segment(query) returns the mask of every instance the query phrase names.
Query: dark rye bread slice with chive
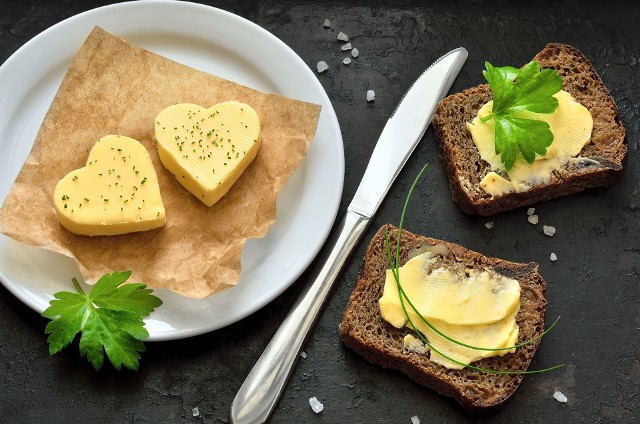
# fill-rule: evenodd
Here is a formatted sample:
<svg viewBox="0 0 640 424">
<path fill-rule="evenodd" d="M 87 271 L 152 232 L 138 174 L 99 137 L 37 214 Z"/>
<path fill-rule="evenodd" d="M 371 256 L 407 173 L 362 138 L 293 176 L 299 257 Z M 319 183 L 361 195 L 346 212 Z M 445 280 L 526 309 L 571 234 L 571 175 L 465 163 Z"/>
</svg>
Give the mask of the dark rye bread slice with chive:
<svg viewBox="0 0 640 424">
<path fill-rule="evenodd" d="M 538 61 L 542 68 L 554 68 L 563 78 L 563 89 L 589 110 L 593 118 L 593 129 L 590 143 L 585 146 L 579 155 L 580 160 L 570 162 L 561 169 L 554 171 L 550 180 L 545 184 L 536 186 L 525 192 L 493 196 L 483 191 L 479 183 L 490 170 L 490 165 L 481 158 L 465 125 L 475 117 L 479 109 L 492 98 L 489 86 L 484 84 L 447 97 L 440 103 L 435 112 L 433 123 L 439 144 L 440 157 L 448 177 L 453 199 L 463 212 L 486 216 L 551 199 L 572 194 L 589 188 L 613 185 L 622 172 L 624 159 L 627 152 L 624 127 L 619 118 L 617 106 L 590 62 L 581 52 L 571 46 L 553 43 L 548 45 L 532 59 Z"/>
<path fill-rule="evenodd" d="M 389 267 L 385 247 L 385 230 L 389 231 L 391 246 L 395 246 L 397 238 L 397 228 L 387 224 L 379 230 L 370 243 L 363 264 L 340 326 L 340 336 L 345 345 L 360 354 L 371 363 L 400 371 L 418 383 L 457 400 L 467 410 L 480 411 L 493 409 L 510 397 L 525 377 L 521 374 L 496 374 L 482 372 L 467 368 L 460 370 L 447 369 L 430 361 L 426 355 L 404 349 L 403 339 L 406 334 L 414 334 L 409 328 L 397 329 L 382 319 L 377 302 L 382 295 L 386 271 Z M 521 306 L 516 318 L 519 329 L 519 343 L 533 338 L 544 332 L 544 317 L 546 309 L 545 282 L 538 272 L 538 266 L 534 263 L 522 264 L 484 256 L 458 245 L 413 234 L 403 230 L 401 241 L 400 264 L 406 263 L 410 251 L 424 245 L 444 244 L 450 253 L 442 259 L 443 264 L 464 271 L 465 267 L 476 269 L 492 269 L 501 274 L 519 281 L 521 288 Z M 537 340 L 506 355 L 483 359 L 472 364 L 476 366 L 494 370 L 526 371 L 541 340 Z"/>
</svg>

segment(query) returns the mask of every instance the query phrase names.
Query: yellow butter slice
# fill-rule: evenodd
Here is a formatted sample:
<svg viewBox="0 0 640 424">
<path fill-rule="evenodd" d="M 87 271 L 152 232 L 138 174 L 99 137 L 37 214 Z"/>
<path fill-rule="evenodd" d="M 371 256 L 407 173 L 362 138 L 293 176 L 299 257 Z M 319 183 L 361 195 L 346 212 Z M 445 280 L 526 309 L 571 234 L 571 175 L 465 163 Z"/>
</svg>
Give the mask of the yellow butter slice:
<svg viewBox="0 0 640 424">
<path fill-rule="evenodd" d="M 555 170 L 559 169 L 571 159 L 579 154 L 585 145 L 589 143 L 593 127 L 593 119 L 588 109 L 576 101 L 568 92 L 560 91 L 553 96 L 557 98 L 559 104 L 557 110 L 550 114 L 542 114 L 525 111 L 519 113 L 516 117 L 544 121 L 548 123 L 554 139 L 544 156 L 537 156 L 531 165 L 519 156 L 513 166 L 508 172 L 508 179 L 493 171 L 499 170 L 504 172 L 505 168 L 500 156 L 495 153 L 495 123 L 492 119 L 482 123 L 481 119 L 492 112 L 493 101 L 489 102 L 482 107 L 472 122 L 465 125 L 470 133 L 482 159 L 489 163 L 492 170 L 483 179 L 480 184 L 481 188 L 490 195 L 497 196 L 512 192 L 522 192 L 530 190 L 534 186 L 547 183 Z"/>
<path fill-rule="evenodd" d="M 259 117 L 253 108 L 245 104 L 233 101 L 216 104 L 209 109 L 193 104 L 176 104 L 165 109 L 156 116 L 155 131 L 159 156 L 164 166 L 172 173 L 179 183 L 206 205 L 211 206 L 224 196 L 253 160 L 257 153 L 261 142 Z"/>
<path fill-rule="evenodd" d="M 438 265 L 438 260 L 432 252 L 426 252 L 409 260 L 406 264 L 398 269 L 400 282 L 404 292 L 422 316 L 443 333 L 454 339 L 473 346 L 488 348 L 502 348 L 512 346 L 517 342 L 519 330 L 515 318 L 520 306 L 520 286 L 518 281 L 487 270 L 466 269 L 462 272 Z M 445 339 L 427 325 L 405 300 L 405 307 L 411 321 L 435 349 L 463 364 L 467 364 L 487 357 L 506 354 L 515 350 L 486 351 L 468 348 Z M 397 285 L 391 271 L 387 270 L 386 278 L 382 296 L 379 300 L 379 307 L 382 318 L 396 328 L 411 327 L 399 298 Z M 461 369 L 462 365 L 442 357 L 433 350 L 430 355 L 431 360 L 448 368 Z"/>
<path fill-rule="evenodd" d="M 115 235 L 148 230 L 160 227 L 165 224 L 165 211 L 162 201 L 156 173 L 146 148 L 135 139 L 119 135 L 109 135 L 98 140 L 90 152 L 85 166 L 71 172 L 59 181 L 54 190 L 54 206 L 58 217 L 63 227 L 75 234 L 92 236 L 101 235 Z"/>
</svg>

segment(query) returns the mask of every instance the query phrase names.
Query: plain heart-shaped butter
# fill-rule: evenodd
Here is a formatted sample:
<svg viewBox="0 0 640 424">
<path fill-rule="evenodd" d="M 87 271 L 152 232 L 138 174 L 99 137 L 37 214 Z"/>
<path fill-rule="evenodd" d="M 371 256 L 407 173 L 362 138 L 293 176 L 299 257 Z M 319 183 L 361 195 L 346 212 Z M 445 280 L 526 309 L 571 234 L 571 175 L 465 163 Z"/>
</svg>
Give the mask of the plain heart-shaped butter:
<svg viewBox="0 0 640 424">
<path fill-rule="evenodd" d="M 135 139 L 118 135 L 109 135 L 98 140 L 90 152 L 85 166 L 71 172 L 59 181 L 54 190 L 54 206 L 60 222 L 67 230 L 80 235 L 115 235 L 148 230 L 160 227 L 165 224 L 165 211 L 162 201 L 156 173 L 146 148 Z"/>
<path fill-rule="evenodd" d="M 209 109 L 193 104 L 176 104 L 165 109 L 157 115 L 155 129 L 158 153 L 163 164 L 184 187 L 207 206 L 212 206 L 226 193 L 254 159 L 260 146 L 260 120 L 254 109 L 245 104 L 233 101 L 216 104 Z"/>
</svg>

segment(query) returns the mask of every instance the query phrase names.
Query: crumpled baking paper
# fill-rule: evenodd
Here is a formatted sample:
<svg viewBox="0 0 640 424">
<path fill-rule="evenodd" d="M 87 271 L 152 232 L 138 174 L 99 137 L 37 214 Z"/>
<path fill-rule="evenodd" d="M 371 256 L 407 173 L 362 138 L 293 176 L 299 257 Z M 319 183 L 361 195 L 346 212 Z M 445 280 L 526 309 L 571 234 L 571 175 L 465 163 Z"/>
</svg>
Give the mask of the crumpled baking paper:
<svg viewBox="0 0 640 424">
<path fill-rule="evenodd" d="M 132 270 L 132 281 L 141 281 L 154 288 L 164 288 L 189 297 L 202 298 L 235 285 L 239 278 L 241 253 L 247 239 L 262 237 L 275 219 L 277 193 L 303 161 L 315 133 L 320 113 L 320 106 L 261 92 L 188 67 L 133 45 L 97 27 L 90 34 L 73 60 L 45 117 L 30 153 L 0 210 L 0 231 L 17 241 L 63 254 L 75 259 L 86 281 L 91 284 L 106 272 Z M 167 217 L 166 225 L 159 229 L 117 236 L 90 237 L 74 235 L 61 226 L 54 210 L 52 197 L 55 185 L 66 174 L 85 165 L 88 153 L 98 139 L 109 134 L 119 134 L 138 139 L 150 153 L 158 178 Z M 225 196 L 212 207 L 207 207 L 182 187 L 163 166 L 158 157 L 154 135 L 154 118 L 163 108 L 176 103 L 194 103 L 207 107 L 229 100 L 244 102 L 256 109 L 261 121 L 262 144 L 256 158 Z"/>
</svg>

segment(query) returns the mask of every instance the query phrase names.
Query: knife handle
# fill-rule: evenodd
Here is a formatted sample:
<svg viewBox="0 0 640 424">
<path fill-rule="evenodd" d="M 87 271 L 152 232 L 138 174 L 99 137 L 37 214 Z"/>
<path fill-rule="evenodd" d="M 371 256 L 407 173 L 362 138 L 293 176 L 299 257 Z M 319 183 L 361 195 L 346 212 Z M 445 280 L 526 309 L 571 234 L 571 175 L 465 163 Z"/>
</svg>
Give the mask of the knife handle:
<svg viewBox="0 0 640 424">
<path fill-rule="evenodd" d="M 308 333 L 314 324 L 335 280 L 351 251 L 362 235 L 370 219 L 350 211 L 347 211 L 313 271 L 310 278 L 303 291 L 245 380 L 233 401 L 230 412 L 230 423 L 235 424 L 264 423 L 272 412 L 289 378 Z"/>
</svg>

